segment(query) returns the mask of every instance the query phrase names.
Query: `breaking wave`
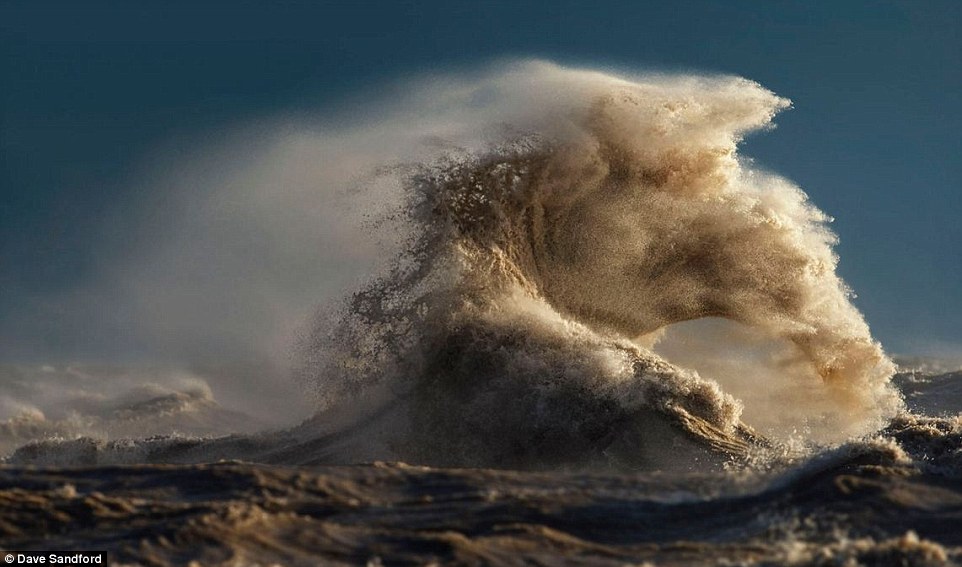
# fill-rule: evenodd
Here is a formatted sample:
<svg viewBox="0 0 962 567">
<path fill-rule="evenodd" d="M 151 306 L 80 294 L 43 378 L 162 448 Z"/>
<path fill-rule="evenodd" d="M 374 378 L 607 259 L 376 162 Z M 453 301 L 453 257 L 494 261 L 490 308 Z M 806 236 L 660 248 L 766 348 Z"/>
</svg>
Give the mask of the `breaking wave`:
<svg viewBox="0 0 962 567">
<path fill-rule="evenodd" d="M 200 293 L 185 305 L 177 293 L 152 313 L 191 312 L 190 322 L 207 322 L 172 344 L 246 323 L 249 342 L 260 343 L 259 320 L 298 311 L 299 294 L 268 293 L 314 272 L 296 267 L 313 262 L 348 282 L 379 236 L 394 255 L 382 271 L 342 302 L 316 315 L 298 338 L 295 375 L 316 394 L 317 414 L 287 429 L 301 416 L 293 405 L 267 423 L 228 408 L 239 400 L 267 402 L 253 380 L 222 380 L 218 375 L 77 366 L 0 367 L 0 504 L 0 538 L 7 549 L 109 546 L 115 562 L 167 565 L 197 556 L 204 564 L 382 564 L 386 559 L 419 564 L 548 562 L 788 565 L 947 565 L 962 559 L 962 533 L 957 528 L 962 501 L 962 375 L 957 366 L 905 359 L 900 374 L 873 337 L 837 273 L 829 221 L 792 182 L 757 169 L 736 151 L 743 136 L 766 128 L 790 102 L 743 78 L 676 76 L 623 77 L 526 61 L 479 75 L 424 78 L 384 105 L 369 105 L 369 122 L 282 137 L 262 178 L 227 198 L 214 188 L 175 231 L 207 253 L 218 294 L 224 282 L 247 289 L 225 303 L 260 313 L 211 324 Z M 237 270 L 224 243 L 260 241 L 263 233 L 276 238 L 249 251 L 257 270 Z M 161 265 L 168 278 L 137 292 L 198 283 L 175 262 Z M 350 187 L 351 209 L 335 209 L 323 190 Z M 292 168 L 298 189 L 262 194 L 259 183 L 274 188 Z M 199 229 L 212 214 L 228 217 L 226 232 Z M 293 245 L 319 241 L 334 251 L 292 250 Z M 371 222 L 359 230 L 349 211 L 369 213 Z M 304 219 L 325 229 L 305 230 Z"/>
<path fill-rule="evenodd" d="M 652 75 L 625 77 L 528 60 L 479 74 L 425 78 L 395 93 L 398 99 L 371 106 L 369 121 L 316 132 L 298 130 L 271 152 L 298 157 L 279 159 L 286 166 L 309 159 L 321 192 L 348 188 L 353 207 L 370 215 L 363 228 L 330 212 L 330 202 L 309 200 L 301 183 L 289 194 L 249 196 L 241 227 L 269 202 L 267 218 L 296 203 L 337 227 L 333 246 L 371 248 L 371 234 L 379 235 L 396 254 L 384 270 L 337 307 L 323 311 L 299 334 L 294 373 L 315 394 L 319 412 L 311 419 L 286 431 L 208 440 L 194 435 L 221 435 L 239 419 L 220 410 L 208 393 L 196 396 L 176 385 L 151 403 L 126 412 L 126 401 L 77 410 L 83 418 L 21 413 L 6 424 L 6 441 L 18 444 L 37 430 L 52 438 L 82 435 L 93 440 L 61 443 L 98 462 L 106 450 L 124 462 L 158 454 L 180 461 L 239 458 L 276 462 L 334 463 L 397 460 L 440 466 L 667 468 L 837 444 L 882 429 L 904 406 L 890 379 L 896 369 L 869 331 L 836 270 L 835 239 L 824 214 L 790 181 L 758 169 L 736 151 L 744 135 L 767 129 L 790 102 L 743 78 Z M 186 434 L 138 443 L 114 442 L 122 435 Z M 196 427 L 177 427 L 185 415 L 195 416 Z"/>
<path fill-rule="evenodd" d="M 390 270 L 358 291 L 338 314 L 321 316 L 300 343 L 299 377 L 313 386 L 324 408 L 384 399 L 403 406 L 388 429 L 394 458 L 444 465 L 536 466 L 568 461 L 571 454 L 638 455 L 640 445 L 659 443 L 666 423 L 700 445 L 735 453 L 759 442 L 752 426 L 761 426 L 763 437 L 786 440 L 797 434 L 819 443 L 833 443 L 880 428 L 902 405 L 889 381 L 896 368 L 873 338 L 836 271 L 835 236 L 825 227 L 829 220 L 792 182 L 754 168 L 735 149 L 745 134 L 770 127 L 774 115 L 791 104 L 753 82 L 733 77 L 656 76 L 627 78 L 533 62 L 471 82 L 437 81 L 432 97 L 473 117 L 479 104 L 489 108 L 490 123 L 475 124 L 478 137 L 449 145 L 435 158 L 390 167 L 382 175 L 400 180 L 403 204 L 380 221 L 402 234 L 403 247 Z M 714 352 L 688 347 L 678 361 L 658 355 L 658 344 L 686 321 L 725 320 Z M 752 403 L 756 423 L 742 422 L 743 402 L 725 391 L 733 378 Z M 717 351 L 735 336 L 754 345 L 743 355 Z"/>
</svg>

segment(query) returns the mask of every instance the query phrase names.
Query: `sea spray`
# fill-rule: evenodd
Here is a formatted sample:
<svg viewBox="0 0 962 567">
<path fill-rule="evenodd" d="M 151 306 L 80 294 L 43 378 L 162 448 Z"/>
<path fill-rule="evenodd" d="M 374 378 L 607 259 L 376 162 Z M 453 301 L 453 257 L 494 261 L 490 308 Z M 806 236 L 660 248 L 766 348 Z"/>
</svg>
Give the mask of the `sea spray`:
<svg viewBox="0 0 962 567">
<path fill-rule="evenodd" d="M 289 429 L 214 436 L 253 425 L 249 417 L 218 410 L 219 389 L 201 376 L 156 376 L 156 385 L 128 390 L 129 379 L 101 369 L 16 368 L 0 400 L 0 435 L 33 441 L 0 459 L 0 544 L 7 549 L 111 547 L 112 562 L 178 566 L 191 556 L 206 564 L 553 563 L 707 565 L 954 565 L 962 561 L 962 432 L 960 372 L 935 375 L 920 366 L 896 377 L 912 413 L 904 411 L 889 384 L 890 362 L 870 335 L 837 275 L 827 219 L 788 181 L 750 169 L 734 150 L 740 136 L 766 126 L 785 102 L 749 81 L 729 78 L 645 77 L 628 79 L 528 62 L 477 76 L 449 76 L 416 82 L 406 95 L 363 107 L 368 121 L 279 143 L 274 170 L 317 186 L 298 194 L 261 167 L 247 194 L 223 184 L 211 192 L 232 206 L 194 209 L 197 215 L 173 228 L 207 253 L 202 268 L 220 274 L 216 291 L 246 289 L 225 302 L 233 308 L 296 305 L 295 295 L 263 293 L 282 281 L 324 286 L 297 268 L 318 260 L 319 271 L 348 271 L 348 256 L 361 255 L 369 232 L 341 209 L 332 214 L 322 195 L 350 175 L 371 183 L 351 209 L 371 213 L 400 247 L 393 266 L 316 321 L 300 345 L 300 374 L 318 393 L 318 414 Z M 262 246 L 244 246 L 252 265 L 221 263 L 216 231 L 204 231 L 214 212 Z M 139 290 L 151 298 L 175 281 L 197 284 L 183 268 Z M 226 329 L 201 306 L 190 310 L 202 334 Z M 324 227 L 326 254 L 317 254 L 303 219 Z M 91 425 L 138 438 L 90 437 Z M 242 380 L 233 385 L 254 400 L 263 396 Z M 146 256 L 163 269 L 181 265 Z M 174 425 L 187 435 L 157 435 Z M 256 329 L 257 316 L 240 322 Z M 289 405 L 282 418 L 297 419 Z"/>
<path fill-rule="evenodd" d="M 901 405 L 888 382 L 895 368 L 871 334 L 836 271 L 835 237 L 825 226 L 829 219 L 790 181 L 751 168 L 735 151 L 744 134 L 764 128 L 790 103 L 748 80 L 729 77 L 654 76 L 629 79 L 531 61 L 471 82 L 439 81 L 428 99 L 444 102 L 449 120 L 457 120 L 457 100 L 477 133 L 473 141 L 465 130 L 438 157 L 391 168 L 404 193 L 395 222 L 407 241 L 390 270 L 353 295 L 335 322 L 322 317 L 301 343 L 300 377 L 314 386 L 325 407 L 363 398 L 366 387 L 384 386 L 404 402 L 407 425 L 394 429 L 396 458 L 467 465 L 567 462 L 572 453 L 603 453 L 624 443 L 625 435 L 658 414 L 706 444 L 738 448 L 750 436 L 739 418 L 741 403 L 722 391 L 713 379 L 676 365 L 646 347 L 669 325 L 702 318 L 723 318 L 752 329 L 793 361 L 781 377 L 759 368 L 756 389 L 777 391 L 766 379 L 805 381 L 806 388 L 792 391 L 794 398 L 752 399 L 753 403 L 790 404 L 804 426 L 821 442 L 835 442 L 878 429 Z M 479 105 L 492 120 L 478 122 Z"/>
<path fill-rule="evenodd" d="M 335 121 L 290 121 L 248 133 L 262 135 L 265 151 L 248 157 L 229 159 L 172 196 L 171 225 L 150 240 L 168 243 L 115 270 L 124 286 L 108 296 L 118 306 L 148 306 L 136 320 L 161 344 L 189 343 L 190 349 L 209 343 L 206 337 L 241 336 L 254 350 L 273 354 L 290 322 L 309 317 L 311 301 L 327 302 L 335 288 L 325 287 L 325 276 L 341 281 L 338 288 L 369 274 L 344 303 L 329 304 L 298 340 L 295 374 L 315 392 L 317 414 L 303 425 L 248 441 L 239 438 L 193 442 L 183 459 L 244 458 L 268 462 L 327 463 L 392 459 L 441 465 L 501 466 L 527 469 L 614 465 L 616 468 L 671 468 L 751 452 L 755 447 L 781 442 L 792 448 L 835 444 L 882 428 L 902 405 L 889 380 L 893 369 L 837 276 L 829 219 L 791 182 L 753 167 L 735 151 L 742 136 L 771 127 L 773 117 L 790 103 L 747 79 L 674 75 L 624 77 L 533 61 L 503 64 L 477 74 L 427 76 L 387 91 L 381 99 Z M 273 412 L 264 393 L 274 390 L 270 371 L 262 378 L 211 381 L 211 393 L 224 402 L 244 400 L 246 412 L 261 402 L 272 424 L 293 424 L 304 417 L 292 402 Z M 13 444 L 32 431 L 55 431 L 39 415 L 12 424 Z M 42 408 L 44 395 L 18 395 L 9 406 Z M 56 422 L 56 435 L 94 435 L 71 422 Z M 249 156 L 250 143 L 222 148 L 218 156 Z M 391 258 L 379 276 L 370 276 L 372 257 Z M 197 425 L 206 425 L 217 408 L 205 400 Z M 233 419 L 216 419 L 199 432 L 221 432 Z M 149 434 L 171 432 L 166 421 L 151 422 Z M 108 429 L 141 436 L 126 421 Z M 164 459 L 183 450 L 163 449 Z"/>
</svg>

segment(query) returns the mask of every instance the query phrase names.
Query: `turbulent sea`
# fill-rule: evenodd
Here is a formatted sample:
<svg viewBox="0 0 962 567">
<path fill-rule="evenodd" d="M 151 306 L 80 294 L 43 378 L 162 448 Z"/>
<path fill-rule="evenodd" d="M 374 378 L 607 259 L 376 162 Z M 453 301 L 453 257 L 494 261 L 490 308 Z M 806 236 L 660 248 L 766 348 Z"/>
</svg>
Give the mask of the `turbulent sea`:
<svg viewBox="0 0 962 567">
<path fill-rule="evenodd" d="M 742 78 L 657 75 L 627 77 L 524 61 L 473 75 L 425 78 L 367 124 L 329 132 L 320 163 L 357 173 L 350 180 L 357 202 L 376 203 L 363 230 L 390 235 L 393 258 L 348 297 L 319 311 L 294 340 L 293 374 L 316 410 L 297 424 L 277 427 L 222 404 L 202 376 L 94 366 L 6 366 L 0 369 L 0 546 L 5 550 L 107 550 L 116 565 L 201 565 L 948 565 L 962 562 L 962 368 L 953 364 L 892 359 L 873 337 L 836 270 L 835 239 L 826 216 L 790 181 L 759 169 L 736 151 L 745 134 L 766 129 L 790 102 Z"/>
</svg>

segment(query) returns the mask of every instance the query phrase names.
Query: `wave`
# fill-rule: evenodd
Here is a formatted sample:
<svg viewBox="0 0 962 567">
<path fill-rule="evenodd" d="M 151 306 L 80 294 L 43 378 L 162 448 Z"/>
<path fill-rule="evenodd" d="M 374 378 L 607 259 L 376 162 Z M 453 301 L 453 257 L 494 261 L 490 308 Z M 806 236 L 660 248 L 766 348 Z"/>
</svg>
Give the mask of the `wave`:
<svg viewBox="0 0 962 567">
<path fill-rule="evenodd" d="M 896 368 L 873 337 L 836 270 L 835 240 L 826 217 L 793 183 L 755 167 L 736 150 L 745 135 L 771 128 L 773 117 L 791 102 L 743 78 L 652 75 L 628 77 L 525 60 L 479 74 L 424 78 L 398 97 L 371 108 L 375 121 L 327 131 L 317 159 L 334 173 L 320 174 L 318 181 L 344 187 L 373 221 L 355 232 L 356 241 L 386 234 L 397 254 L 387 267 L 341 304 L 321 312 L 297 340 L 295 374 L 314 394 L 319 412 L 302 425 L 280 432 L 212 439 L 191 436 L 224 434 L 222 427 L 181 431 L 187 437 L 153 439 L 151 447 L 178 446 L 145 455 L 181 455 L 186 442 L 192 458 L 249 458 L 271 462 L 348 462 L 398 460 L 443 466 L 672 468 L 783 453 L 797 446 L 832 445 L 879 430 L 904 408 L 890 380 Z M 93 443 L 91 451 L 125 444 L 112 433 Z M 130 434 L 171 433 L 154 427 Z M 296 145 L 314 147 L 302 132 Z M 214 404 L 201 396 L 191 406 Z"/>
<path fill-rule="evenodd" d="M 0 378 L 4 391 L 0 398 L 0 456 L 12 453 L 16 448 L 34 441 L 49 439 L 71 440 L 84 437 L 104 441 L 109 439 L 138 438 L 175 433 L 197 436 L 252 432 L 268 427 L 266 423 L 244 413 L 223 406 L 216 400 L 209 384 L 201 377 L 193 374 L 155 369 L 81 366 L 56 367 L 48 365 L 40 367 L 20 366 L 0 366 Z"/>
<path fill-rule="evenodd" d="M 372 548 L 386 558 L 401 558 L 410 563 L 517 563 L 519 557 L 541 562 L 578 560 L 593 564 L 650 561 L 669 564 L 714 565 L 720 563 L 777 565 L 955 565 L 962 557 L 962 533 L 957 530 L 962 472 L 959 450 L 962 421 L 900 415 L 885 433 L 872 439 L 848 443 L 772 476 L 756 470 L 675 474 L 578 474 L 439 468 L 382 463 L 335 467 L 274 467 L 234 462 L 180 466 L 163 465 L 107 466 L 96 468 L 40 468 L 0 467 L 0 495 L 7 521 L 0 524 L 8 548 L 30 549 L 74 536 L 69 526 L 79 524 L 102 541 L 133 542 L 113 549 L 113 560 L 125 563 L 180 564 L 185 553 L 204 556 L 207 563 L 309 563 L 354 564 L 371 561 Z M 139 454 L 130 446 L 76 442 L 45 454 L 56 459 L 76 450 L 84 465 L 125 463 L 123 452 L 144 462 L 176 462 L 178 441 L 142 441 Z"/>
<path fill-rule="evenodd" d="M 760 402 L 772 413 L 789 413 L 795 420 L 764 432 L 785 439 L 803 430 L 818 442 L 836 442 L 880 428 L 902 405 L 889 381 L 896 368 L 870 333 L 836 270 L 835 237 L 826 227 L 827 218 L 791 182 L 753 168 L 735 150 L 745 134 L 770 127 L 773 116 L 791 104 L 749 80 L 727 77 L 621 77 L 530 62 L 471 85 L 446 86 L 465 100 L 496 99 L 512 122 L 485 125 L 486 140 L 450 149 L 434 160 L 397 165 L 384 174 L 399 178 L 405 199 L 391 219 L 406 244 L 388 273 L 356 292 L 336 317 L 322 316 L 300 343 L 299 377 L 313 386 L 325 408 L 363 398 L 379 388 L 405 401 L 407 418 L 392 443 L 396 457 L 431 463 L 472 465 L 564 462 L 568 453 L 607 452 L 634 430 L 635 442 L 663 435 L 652 422 L 666 420 L 704 444 L 736 452 L 759 438 L 741 419 L 742 403 L 721 388 L 722 376 L 703 376 L 655 353 L 654 346 L 671 326 L 695 319 L 720 318 L 751 329 L 768 348 L 767 361 L 747 361 L 740 369 L 758 389 L 781 394 Z"/>
</svg>

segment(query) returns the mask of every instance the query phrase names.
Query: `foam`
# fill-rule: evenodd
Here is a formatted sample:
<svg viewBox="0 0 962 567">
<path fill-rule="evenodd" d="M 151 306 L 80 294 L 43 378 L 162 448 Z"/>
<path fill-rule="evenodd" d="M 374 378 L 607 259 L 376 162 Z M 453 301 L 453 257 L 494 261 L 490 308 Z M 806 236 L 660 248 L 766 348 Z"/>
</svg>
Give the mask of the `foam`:
<svg viewBox="0 0 962 567">
<path fill-rule="evenodd" d="M 435 81 L 427 99 L 447 102 L 484 100 L 486 125 L 471 104 L 465 104 L 465 118 L 480 134 L 439 157 L 399 166 L 384 174 L 398 177 L 405 194 L 394 221 L 406 244 L 389 272 L 355 293 L 335 320 L 322 316 L 302 342 L 299 376 L 314 387 L 325 408 L 355 398 L 373 385 L 384 383 L 411 400 L 413 433 L 397 446 L 422 458 L 423 447 L 458 447 L 439 440 L 456 430 L 462 447 L 475 447 L 467 463 L 487 463 L 476 439 L 526 444 L 505 430 L 539 432 L 531 423 L 543 423 L 545 431 L 562 432 L 558 445 L 581 446 L 572 430 L 599 428 L 602 445 L 621 437 L 607 428 L 626 428 L 648 410 L 670 418 L 678 407 L 693 417 L 682 427 L 695 437 L 709 437 L 705 423 L 724 435 L 750 430 L 740 422 L 741 403 L 719 388 L 720 377 L 702 376 L 652 352 L 653 337 L 671 325 L 709 316 L 734 321 L 776 345 L 785 364 L 780 372 L 746 359 L 740 368 L 759 390 L 780 391 L 780 396 L 755 396 L 751 403 L 766 406 L 755 415 L 791 410 L 799 423 L 767 428 L 770 435 L 807 432 L 823 444 L 878 430 L 902 405 L 889 381 L 895 367 L 871 335 L 836 270 L 835 237 L 825 225 L 830 220 L 790 181 L 752 168 L 735 150 L 745 134 L 770 127 L 773 116 L 791 104 L 753 82 L 733 77 L 652 76 L 627 78 L 530 61 L 467 83 Z M 769 381 L 799 381 L 805 388 L 776 388 Z M 670 394 L 667 400 L 650 388 L 655 383 Z"/>
</svg>

